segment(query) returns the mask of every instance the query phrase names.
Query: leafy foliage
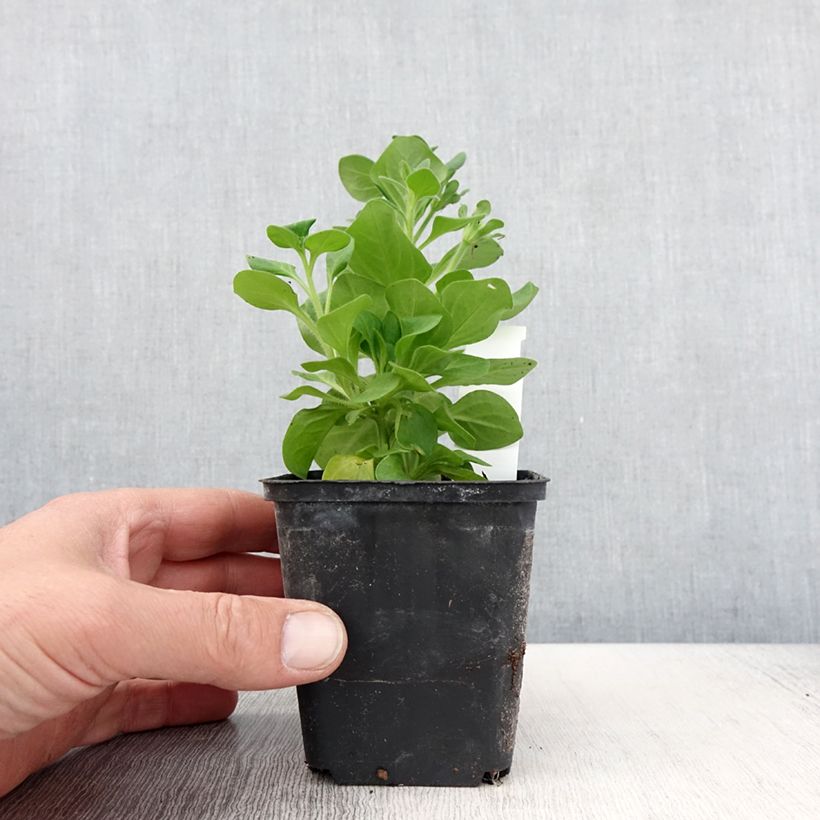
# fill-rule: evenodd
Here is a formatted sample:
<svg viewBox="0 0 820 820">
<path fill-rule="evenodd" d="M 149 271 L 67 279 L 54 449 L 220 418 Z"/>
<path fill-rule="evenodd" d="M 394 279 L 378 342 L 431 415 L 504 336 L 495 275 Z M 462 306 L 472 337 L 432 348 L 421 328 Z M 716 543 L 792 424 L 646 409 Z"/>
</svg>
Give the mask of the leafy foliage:
<svg viewBox="0 0 820 820">
<path fill-rule="evenodd" d="M 445 392 L 453 386 L 513 384 L 533 369 L 537 362 L 527 358 L 488 359 L 466 354 L 463 346 L 491 337 L 498 325 L 524 311 L 538 291 L 531 282 L 513 293 L 504 279 L 475 274 L 500 259 L 503 221 L 490 217 L 491 203 L 481 199 L 471 211 L 461 200 L 466 192 L 454 177 L 466 159 L 462 152 L 445 163 L 420 136 L 396 136 L 376 160 L 355 154 L 340 159 L 339 176 L 348 193 L 363 205 L 349 226 L 311 232 L 315 219 L 267 227 L 268 238 L 277 247 L 297 254 L 299 264 L 248 256 L 248 267 L 234 277 L 234 292 L 256 308 L 291 312 L 307 346 L 322 358 L 305 362 L 294 373 L 305 382 L 283 397 L 288 400 L 318 399 L 318 405 L 297 410 L 283 439 L 283 458 L 290 472 L 304 478 L 315 462 L 328 480 L 482 480 L 479 456 L 442 445 L 438 439 L 446 432 L 457 447 L 480 451 L 506 446 L 522 437 L 521 423 L 513 407 L 494 392 L 476 389 L 454 402 Z M 320 256 L 326 258 L 323 278 L 316 269 Z M 441 249 L 428 258 L 427 247 Z M 361 368 L 363 360 L 370 360 L 371 368 Z"/>
</svg>

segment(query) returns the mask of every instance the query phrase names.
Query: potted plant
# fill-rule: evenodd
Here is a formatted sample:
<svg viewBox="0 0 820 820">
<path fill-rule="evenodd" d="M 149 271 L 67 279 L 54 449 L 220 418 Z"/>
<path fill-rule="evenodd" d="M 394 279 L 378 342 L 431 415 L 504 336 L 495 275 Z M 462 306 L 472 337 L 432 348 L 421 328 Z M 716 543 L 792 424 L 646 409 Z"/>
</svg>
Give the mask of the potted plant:
<svg viewBox="0 0 820 820">
<path fill-rule="evenodd" d="M 475 274 L 500 259 L 503 222 L 490 216 L 490 203 L 482 199 L 469 211 L 455 175 L 466 159 L 463 153 L 446 162 L 419 136 L 395 137 L 376 161 L 357 155 L 343 157 L 338 166 L 342 184 L 362 206 L 350 225 L 314 231 L 314 219 L 266 229 L 272 244 L 293 253 L 297 263 L 252 257 L 234 280 L 235 293 L 255 307 L 292 313 L 305 344 L 316 354 L 294 372 L 303 382 L 283 398 L 316 400 L 315 405 L 297 410 L 283 438 L 282 455 L 290 474 L 263 481 L 266 497 L 275 502 L 285 590 L 288 596 L 321 601 L 337 611 L 347 626 L 350 647 L 340 668 L 326 680 L 298 688 L 306 763 L 345 784 L 472 785 L 501 778 L 511 766 L 521 678 L 536 501 L 544 497 L 546 478 L 525 470 L 505 481 L 488 481 L 481 470 L 488 464 L 474 453 L 505 447 L 523 436 L 517 410 L 487 386 L 512 385 L 532 370 L 536 362 L 525 358 L 486 358 L 465 352 L 467 346 L 492 337 L 500 324 L 518 315 L 538 293 L 531 282 L 513 292 L 504 279 Z"/>
</svg>

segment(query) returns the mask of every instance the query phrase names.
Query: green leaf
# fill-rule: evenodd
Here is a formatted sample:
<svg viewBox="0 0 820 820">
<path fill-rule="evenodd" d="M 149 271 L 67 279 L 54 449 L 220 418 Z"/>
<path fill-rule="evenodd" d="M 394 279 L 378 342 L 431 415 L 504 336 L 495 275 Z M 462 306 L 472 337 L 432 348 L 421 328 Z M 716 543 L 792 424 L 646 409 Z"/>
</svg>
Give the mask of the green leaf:
<svg viewBox="0 0 820 820">
<path fill-rule="evenodd" d="M 401 319 L 402 338 L 419 335 L 425 333 L 440 324 L 443 317 L 440 315 L 420 315 L 416 316 L 408 316 Z"/>
<path fill-rule="evenodd" d="M 380 460 L 375 469 L 375 479 L 381 481 L 404 481 L 411 480 L 411 476 L 406 471 L 404 464 L 404 460 L 401 453 L 391 453 Z"/>
<path fill-rule="evenodd" d="M 495 393 L 483 390 L 475 390 L 462 397 L 452 406 L 452 414 L 456 421 L 475 438 L 475 444 L 465 440 L 457 433 L 450 433 L 451 437 L 456 445 L 470 449 L 485 450 L 504 447 L 517 441 L 522 437 L 523 433 L 518 415 L 512 406 L 504 399 Z"/>
<path fill-rule="evenodd" d="M 520 289 L 512 293 L 512 307 L 503 313 L 501 319 L 506 320 L 510 319 L 522 312 L 534 299 L 539 290 L 533 283 L 528 282 Z"/>
<path fill-rule="evenodd" d="M 331 374 L 322 372 L 320 373 L 308 373 L 298 370 L 291 370 L 292 375 L 293 375 L 308 381 L 326 384 L 331 387 L 338 388 L 338 383 L 335 377 Z"/>
<path fill-rule="evenodd" d="M 388 311 L 382 320 L 382 336 L 388 345 L 394 345 L 402 335 L 402 325 L 399 319 L 394 312 Z"/>
<path fill-rule="evenodd" d="M 437 326 L 427 333 L 419 335 L 414 342 L 413 348 L 424 344 L 439 345 L 446 344 L 451 337 L 453 326 L 452 320 L 447 312 L 441 317 L 441 321 Z"/>
<path fill-rule="evenodd" d="M 414 474 L 414 478 L 422 479 L 426 476 L 444 476 L 457 480 L 484 480 L 471 468 L 470 461 L 485 463 L 473 456 L 467 454 L 460 450 L 453 450 L 440 444 L 436 444 L 430 456 L 422 461 L 418 466 Z"/>
<path fill-rule="evenodd" d="M 392 361 L 390 366 L 393 373 L 399 376 L 405 388 L 417 392 L 429 392 L 433 390 L 431 386 L 422 375 L 411 369 L 400 365 Z"/>
<path fill-rule="evenodd" d="M 448 233 L 459 231 L 476 221 L 477 217 L 462 217 L 464 218 L 441 216 L 435 216 L 431 231 L 424 244 L 429 243 L 442 236 Z"/>
<path fill-rule="evenodd" d="M 431 273 L 431 267 L 423 255 L 401 229 L 397 223 L 395 213 L 389 204 L 382 200 L 372 200 L 364 206 L 348 229 L 355 242 L 354 250 L 349 264 L 355 273 L 372 279 L 384 285 L 403 279 L 417 279 L 426 283 Z"/>
<path fill-rule="evenodd" d="M 339 163 L 339 175 L 343 185 L 347 191 L 354 199 L 364 202 L 381 196 L 381 192 L 371 179 L 370 173 L 374 163 L 369 158 L 359 155 L 349 155 L 342 158 Z"/>
<path fill-rule="evenodd" d="M 323 354 L 326 352 L 323 348 L 321 342 L 307 325 L 299 319 L 297 319 L 298 328 L 303 340 L 308 347 L 316 353 Z"/>
<path fill-rule="evenodd" d="M 475 382 L 479 384 L 504 385 L 513 384 L 531 372 L 538 365 L 534 359 L 517 357 L 502 359 L 488 359 L 489 368 L 482 382 Z"/>
<path fill-rule="evenodd" d="M 354 330 L 361 335 L 361 349 L 376 363 L 379 369 L 383 369 L 387 360 L 387 344 L 382 334 L 382 322 L 372 311 L 367 310 L 358 315 L 354 323 Z"/>
<path fill-rule="evenodd" d="M 396 345 L 396 360 L 401 364 L 408 364 L 414 348 L 426 344 L 436 345 L 448 341 L 452 331 L 452 323 L 439 298 L 427 287 L 416 280 L 402 280 L 391 285 L 386 290 L 386 299 L 401 320 L 403 338 Z"/>
<path fill-rule="evenodd" d="M 282 452 L 285 465 L 290 472 L 301 478 L 306 478 L 320 444 L 331 428 L 345 413 L 345 409 L 321 405 L 314 408 L 306 408 L 298 411 L 292 419 L 283 439 Z"/>
<path fill-rule="evenodd" d="M 423 455 L 430 454 L 437 441 L 438 435 L 438 427 L 432 413 L 424 407 L 416 403 L 412 403 L 402 407 L 396 430 L 396 441 L 401 446 L 415 451 Z"/>
<path fill-rule="evenodd" d="M 341 353 L 346 352 L 354 322 L 357 316 L 372 304 L 371 298 L 364 294 L 320 317 L 317 322 L 317 328 L 321 339 L 333 349 Z"/>
<path fill-rule="evenodd" d="M 300 333 L 307 346 L 317 353 L 324 356 L 327 355 L 327 351 L 321 341 L 302 319 L 302 317 L 298 317 L 297 322 Z M 316 318 L 316 312 L 312 302 L 308 299 L 300 305 L 301 312 L 315 322 Z"/>
<path fill-rule="evenodd" d="M 455 455 L 461 457 L 465 461 L 484 466 L 491 466 L 489 463 L 474 455 L 457 449 L 452 451 Z"/>
<path fill-rule="evenodd" d="M 446 270 L 455 254 L 458 253 L 459 267 L 467 269 L 475 269 L 489 266 L 503 255 L 503 249 L 492 237 L 480 237 L 470 242 L 467 251 L 461 251 L 461 244 L 454 246 L 435 264 L 434 273 Z"/>
<path fill-rule="evenodd" d="M 345 388 L 341 386 L 337 377 L 330 372 L 308 373 L 298 370 L 294 370 L 290 372 L 296 376 L 307 381 L 320 383 L 329 387 L 330 389 L 327 394 L 327 401 L 332 401 L 339 404 L 346 405 L 350 405 L 346 395 L 342 392 Z"/>
<path fill-rule="evenodd" d="M 375 280 L 359 275 L 349 270 L 340 274 L 335 280 L 331 297 L 331 308 L 336 308 L 364 294 L 370 296 L 372 303 L 369 311 L 380 319 L 384 316 L 388 309 L 385 293 L 385 287 Z"/>
<path fill-rule="evenodd" d="M 432 344 L 450 336 L 452 327 L 449 317 L 440 315 L 404 317 L 401 321 L 402 331 L 402 338 L 396 343 L 395 352 L 395 359 L 401 364 L 406 364 L 411 360 L 413 353 L 416 348 L 425 344 Z"/>
<path fill-rule="evenodd" d="M 509 385 L 515 383 L 529 373 L 537 364 L 534 359 L 520 358 L 496 359 L 485 359 L 464 354 L 454 354 L 441 374 L 441 378 L 433 383 L 433 387 L 479 385 Z"/>
<path fill-rule="evenodd" d="M 455 270 L 445 275 L 436 281 L 436 291 L 440 294 L 447 285 L 457 281 L 466 281 L 471 280 L 474 278 L 471 272 L 464 269 Z"/>
<path fill-rule="evenodd" d="M 367 459 L 352 455 L 334 455 L 327 464 L 322 475 L 323 480 L 348 480 L 369 481 L 374 480 L 374 464 L 373 459 Z"/>
<path fill-rule="evenodd" d="M 335 279 L 346 270 L 354 249 L 354 240 L 347 234 L 349 240 L 345 246 L 337 251 L 329 252 L 326 256 L 326 267 L 328 280 Z"/>
<path fill-rule="evenodd" d="M 239 272 L 234 279 L 233 286 L 234 292 L 251 305 L 266 310 L 284 310 L 298 315 L 300 313 L 297 295 L 290 286 L 276 275 L 265 271 L 245 270 Z"/>
<path fill-rule="evenodd" d="M 305 238 L 304 247 L 314 255 L 338 251 L 344 248 L 349 244 L 351 240 L 349 235 L 343 231 L 335 229 L 328 229 L 313 234 Z"/>
<path fill-rule="evenodd" d="M 409 175 L 406 181 L 408 186 L 418 198 L 438 195 L 440 188 L 440 182 L 433 172 L 426 168 L 420 168 Z"/>
<path fill-rule="evenodd" d="M 281 248 L 299 250 L 302 246 L 302 238 L 289 227 L 284 226 L 271 225 L 267 227 L 267 235 L 272 243 Z"/>
<path fill-rule="evenodd" d="M 248 255 L 246 258 L 249 266 L 252 270 L 263 271 L 287 278 L 294 278 L 296 275 L 296 268 L 291 264 Z"/>
<path fill-rule="evenodd" d="M 448 172 L 448 179 L 452 177 L 464 164 L 466 160 L 466 155 L 464 152 L 460 152 L 445 164 Z"/>
<path fill-rule="evenodd" d="M 393 203 L 401 211 L 405 209 L 405 204 L 409 198 L 409 188 L 403 183 L 385 176 L 381 176 L 376 179 L 376 183 L 387 200 Z"/>
<path fill-rule="evenodd" d="M 313 218 L 292 223 L 284 227 L 290 230 L 301 239 L 304 240 L 307 236 L 311 228 L 317 219 Z"/>
<path fill-rule="evenodd" d="M 471 243 L 470 247 L 466 254 L 462 257 L 460 263 L 461 267 L 469 269 L 475 269 L 489 266 L 499 259 L 503 254 L 503 250 L 499 244 L 493 239 L 489 237 L 482 237 Z"/>
<path fill-rule="evenodd" d="M 487 479 L 477 473 L 469 467 L 458 467 L 446 465 L 441 467 L 441 474 L 446 477 L 454 481 L 483 481 Z"/>
<path fill-rule="evenodd" d="M 450 434 L 459 436 L 463 446 L 472 447 L 475 443 L 475 437 L 454 418 L 452 411 L 453 403 L 443 393 L 435 392 L 424 393 L 416 397 L 415 401 L 432 412 L 439 429 Z"/>
<path fill-rule="evenodd" d="M 453 354 L 436 346 L 430 345 L 422 345 L 414 350 L 410 365 L 411 369 L 424 375 L 442 374 L 447 363 Z"/>
<path fill-rule="evenodd" d="M 366 378 L 366 387 L 359 393 L 352 397 L 352 400 L 358 403 L 367 403 L 376 401 L 388 395 L 398 389 L 401 385 L 401 381 L 399 377 L 391 373 L 381 373 Z"/>
<path fill-rule="evenodd" d="M 477 202 L 474 210 L 474 214 L 482 218 L 488 215 L 491 211 L 491 203 L 485 199 Z"/>
<path fill-rule="evenodd" d="M 333 456 L 346 454 L 361 455 L 364 451 L 378 447 L 380 443 L 380 437 L 379 426 L 373 418 L 367 417 L 354 418 L 351 423 L 338 423 L 330 429 L 317 451 L 315 457 L 315 462 L 323 469 Z"/>
<path fill-rule="evenodd" d="M 442 192 L 439 196 L 436 206 L 436 210 L 441 210 L 450 205 L 455 204 L 469 191 L 465 190 L 459 191 L 459 183 L 455 180 L 451 180 L 446 183 Z"/>
<path fill-rule="evenodd" d="M 395 314 L 401 318 L 408 317 L 444 315 L 445 310 L 439 298 L 426 286 L 416 279 L 404 279 L 392 283 L 386 288 L 385 295 L 388 304 Z"/>
<path fill-rule="evenodd" d="M 315 361 L 308 361 L 301 364 L 302 369 L 309 373 L 330 372 L 344 383 L 358 384 L 361 380 L 352 364 L 346 359 L 338 357 L 328 359 Z"/>
<path fill-rule="evenodd" d="M 402 162 L 406 162 L 411 170 L 420 167 L 425 161 L 429 162 L 429 168 L 439 181 L 444 181 L 448 175 L 447 167 L 436 156 L 428 144 L 420 136 L 395 136 L 391 142 L 374 164 L 371 170 L 371 178 L 376 179 L 381 175 L 395 179 L 401 179 Z"/>
<path fill-rule="evenodd" d="M 436 389 L 445 386 L 485 384 L 484 377 L 488 372 L 490 365 L 486 359 L 462 353 L 454 353 L 449 358 L 442 371 L 441 378 L 432 383 Z"/>
<path fill-rule="evenodd" d="M 283 400 L 293 401 L 305 396 L 309 396 L 325 400 L 328 398 L 327 394 L 309 385 L 302 385 L 281 396 Z"/>
<path fill-rule="evenodd" d="M 504 280 L 496 278 L 453 282 L 441 292 L 441 301 L 452 317 L 452 334 L 449 341 L 449 347 L 457 347 L 487 338 L 495 331 L 502 314 L 512 306 L 512 299 L 508 285 Z"/>
<path fill-rule="evenodd" d="M 504 222 L 499 219 L 491 219 L 482 225 L 479 232 L 479 236 L 486 236 L 495 233 L 504 227 Z"/>
</svg>

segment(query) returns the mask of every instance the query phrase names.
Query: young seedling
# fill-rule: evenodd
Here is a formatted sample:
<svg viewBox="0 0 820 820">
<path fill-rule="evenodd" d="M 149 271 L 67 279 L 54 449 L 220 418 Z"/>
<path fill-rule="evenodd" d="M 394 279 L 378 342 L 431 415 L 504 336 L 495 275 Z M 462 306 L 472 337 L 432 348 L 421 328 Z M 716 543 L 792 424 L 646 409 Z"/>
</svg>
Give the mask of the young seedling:
<svg viewBox="0 0 820 820">
<path fill-rule="evenodd" d="M 305 382 L 283 397 L 288 400 L 317 399 L 319 404 L 296 411 L 283 439 L 284 464 L 295 475 L 304 479 L 315 462 L 326 480 L 482 480 L 480 457 L 468 452 L 501 448 L 523 436 L 519 417 L 509 403 L 492 391 L 475 389 L 454 402 L 449 395 L 456 386 L 513 384 L 532 370 L 537 362 L 526 358 L 488 359 L 465 354 L 464 346 L 490 337 L 500 323 L 521 313 L 538 291 L 531 282 L 513 293 L 503 278 L 477 276 L 474 271 L 490 266 L 500 258 L 503 221 L 490 217 L 491 203 L 481 199 L 472 210 L 460 202 L 465 193 L 454 176 L 466 159 L 461 152 L 445 163 L 420 136 L 396 136 L 376 161 L 357 155 L 344 156 L 338 165 L 342 183 L 353 198 L 364 204 L 350 225 L 311 232 L 315 219 L 268 227 L 267 236 L 274 245 L 295 254 L 299 264 L 247 256 L 249 267 L 234 277 L 234 292 L 255 307 L 292 313 L 305 344 L 318 355 L 293 372 Z M 445 447 L 438 439 L 446 433 L 457 448 Z M 451 246 L 433 257 L 431 251 L 450 240 Z M 323 258 L 325 271 L 320 276 L 316 264 Z"/>
</svg>

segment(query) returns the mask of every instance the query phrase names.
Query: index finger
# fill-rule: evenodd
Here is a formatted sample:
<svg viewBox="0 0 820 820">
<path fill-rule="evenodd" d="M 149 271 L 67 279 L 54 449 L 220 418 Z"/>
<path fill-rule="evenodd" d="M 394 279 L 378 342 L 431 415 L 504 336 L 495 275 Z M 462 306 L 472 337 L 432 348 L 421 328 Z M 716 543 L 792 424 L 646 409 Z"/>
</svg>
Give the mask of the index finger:
<svg viewBox="0 0 820 820">
<path fill-rule="evenodd" d="M 121 514 L 128 523 L 131 557 L 146 550 L 153 553 L 159 552 L 165 560 L 186 561 L 224 552 L 276 552 L 278 548 L 274 505 L 255 494 L 229 489 L 129 489 L 116 491 Z"/>
</svg>

